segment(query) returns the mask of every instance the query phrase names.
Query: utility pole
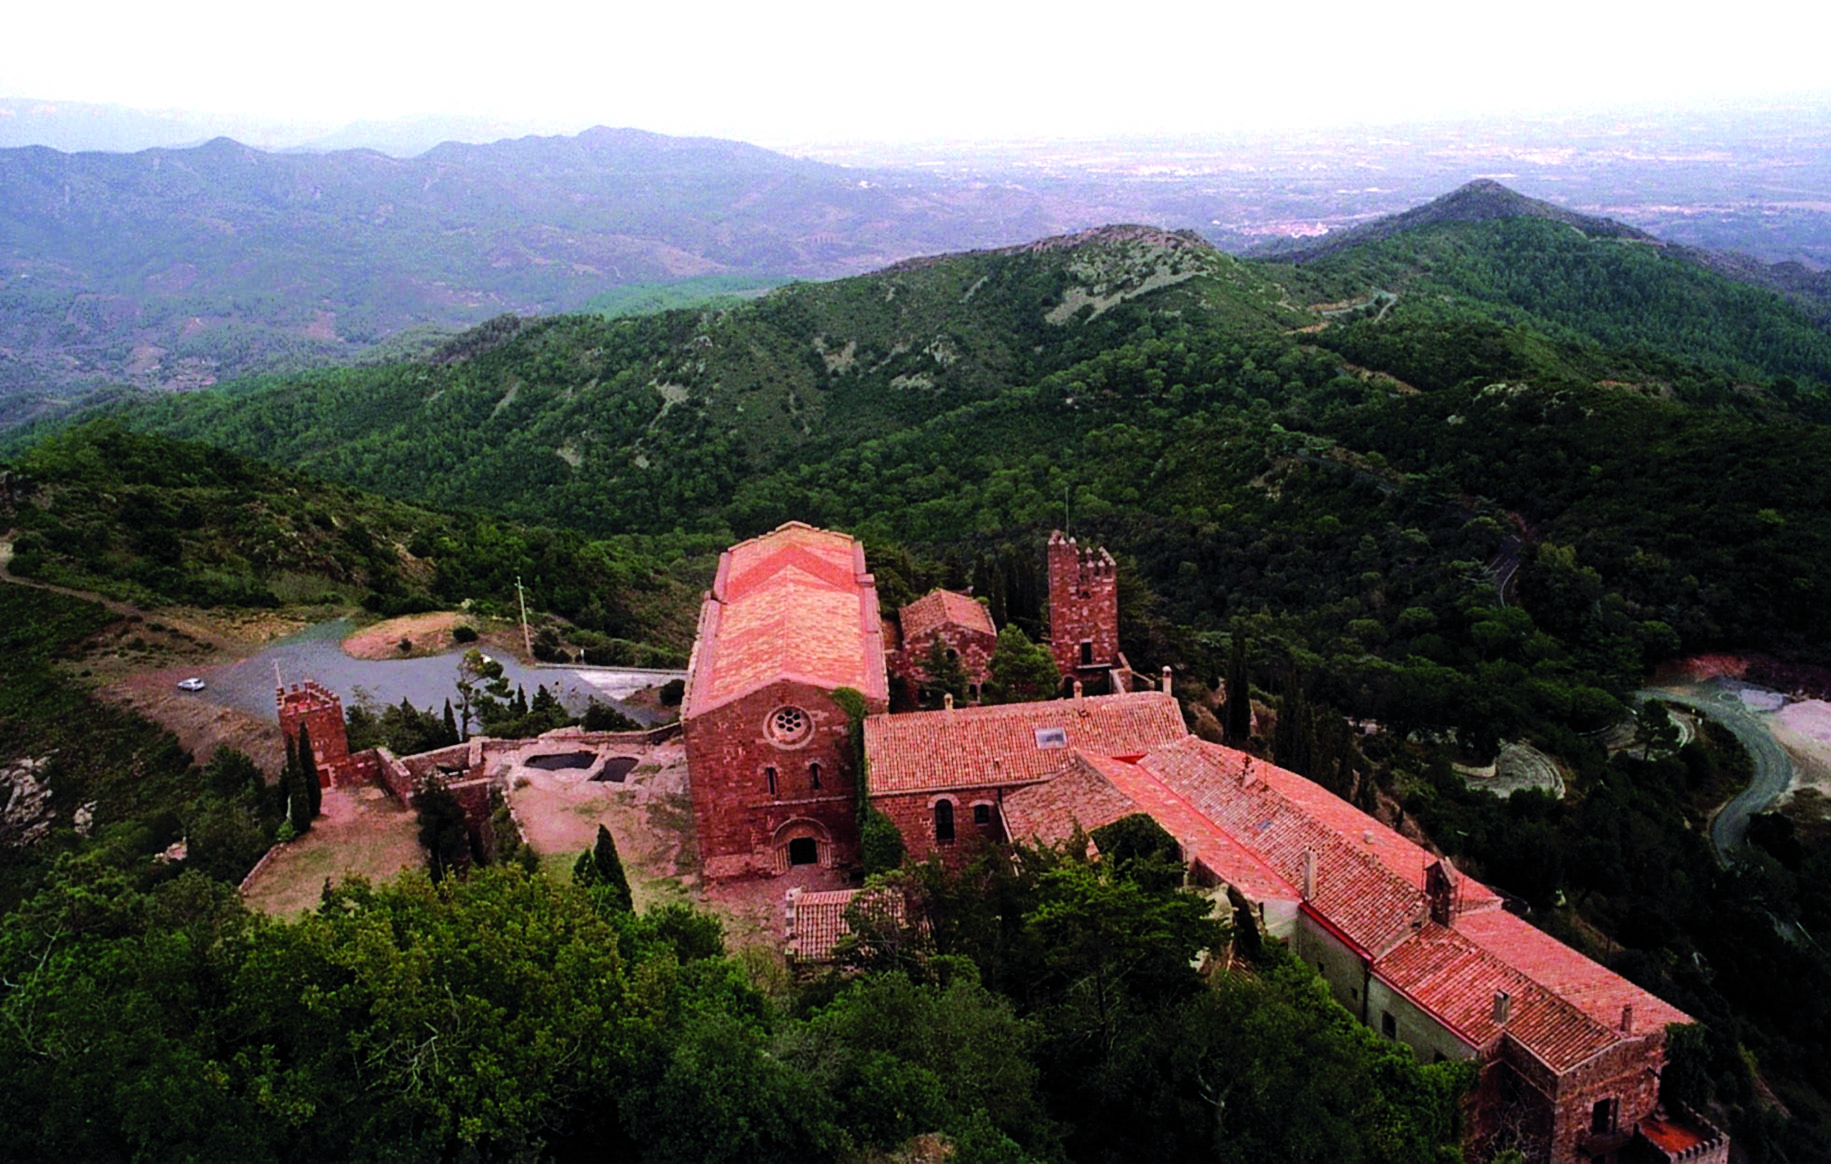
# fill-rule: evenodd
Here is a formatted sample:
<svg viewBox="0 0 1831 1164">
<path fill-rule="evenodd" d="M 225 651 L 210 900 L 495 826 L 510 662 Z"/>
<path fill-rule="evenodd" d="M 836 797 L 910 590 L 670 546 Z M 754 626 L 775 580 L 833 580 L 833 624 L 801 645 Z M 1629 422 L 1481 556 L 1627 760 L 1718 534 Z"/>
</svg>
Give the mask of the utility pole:
<svg viewBox="0 0 1831 1164">
<path fill-rule="evenodd" d="M 524 633 L 524 644 L 528 658 L 532 661 L 533 657 L 530 633 L 527 618 L 524 589 L 521 580 L 518 574 L 516 581 L 521 616 L 521 620 Z"/>
</svg>

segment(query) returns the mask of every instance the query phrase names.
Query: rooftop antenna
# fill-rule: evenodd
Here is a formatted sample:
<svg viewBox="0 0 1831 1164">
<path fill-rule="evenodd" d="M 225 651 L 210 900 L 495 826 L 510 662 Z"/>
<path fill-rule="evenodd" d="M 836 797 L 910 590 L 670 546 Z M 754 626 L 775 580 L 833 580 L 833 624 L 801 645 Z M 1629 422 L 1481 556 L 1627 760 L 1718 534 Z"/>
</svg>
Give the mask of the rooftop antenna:
<svg viewBox="0 0 1831 1164">
<path fill-rule="evenodd" d="M 527 618 L 524 589 L 518 573 L 516 583 L 520 608 L 522 626 L 524 633 L 524 644 L 527 656 L 531 659 L 533 658 L 530 633 Z"/>
<path fill-rule="evenodd" d="M 276 684 L 276 690 L 284 691 L 284 684 L 278 659 L 273 659 L 273 666 Z"/>
</svg>

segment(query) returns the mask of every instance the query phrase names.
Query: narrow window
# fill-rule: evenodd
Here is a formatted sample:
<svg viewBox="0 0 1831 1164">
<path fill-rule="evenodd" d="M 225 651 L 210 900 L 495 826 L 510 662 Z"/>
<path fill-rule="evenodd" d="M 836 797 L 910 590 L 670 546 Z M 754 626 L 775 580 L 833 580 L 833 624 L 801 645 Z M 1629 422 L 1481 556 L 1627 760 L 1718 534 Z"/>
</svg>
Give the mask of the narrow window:
<svg viewBox="0 0 1831 1164">
<path fill-rule="evenodd" d="M 934 805 L 934 822 L 935 838 L 938 844 L 952 844 L 955 838 L 954 807 L 951 801 L 941 800 Z"/>
<path fill-rule="evenodd" d="M 988 826 L 991 822 L 991 806 L 986 804 L 977 804 L 973 806 L 973 823 L 978 826 Z"/>
<path fill-rule="evenodd" d="M 1613 1131 L 1615 1127 L 1615 1099 L 1604 1099 L 1596 1102 L 1592 1109 L 1592 1133 L 1601 1134 Z"/>
<path fill-rule="evenodd" d="M 821 774 L 820 765 L 817 761 L 809 764 L 810 781 L 812 789 L 817 790 L 821 789 Z"/>
<path fill-rule="evenodd" d="M 768 794 L 774 796 L 778 794 L 777 777 L 777 769 L 773 766 L 768 766 L 764 769 L 766 780 Z"/>
<path fill-rule="evenodd" d="M 1079 644 L 1080 656 L 1080 665 L 1085 666 L 1090 666 L 1094 663 L 1093 652 L 1093 645 L 1091 641 L 1084 641 Z"/>
<path fill-rule="evenodd" d="M 1397 1026 L 1395 1017 L 1389 1012 L 1382 1012 L 1382 1034 L 1389 1039 L 1397 1039 Z"/>
</svg>

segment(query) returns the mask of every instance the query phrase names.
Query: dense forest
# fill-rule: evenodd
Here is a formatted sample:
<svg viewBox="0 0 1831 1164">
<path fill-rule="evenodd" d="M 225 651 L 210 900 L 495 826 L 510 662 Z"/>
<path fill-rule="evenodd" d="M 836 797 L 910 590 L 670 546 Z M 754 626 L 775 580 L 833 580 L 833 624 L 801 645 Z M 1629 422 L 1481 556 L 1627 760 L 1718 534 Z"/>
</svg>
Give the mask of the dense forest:
<svg viewBox="0 0 1831 1164">
<path fill-rule="evenodd" d="M 924 261 L 856 280 L 784 288 L 752 303 L 620 319 L 499 320 L 420 362 L 260 380 L 120 411 L 107 423 L 21 439 L 7 481 L 20 573 L 147 601 L 300 602 L 328 593 L 381 610 L 504 599 L 520 571 L 544 610 L 589 633 L 679 650 L 709 550 L 795 518 L 860 534 L 888 606 L 940 585 L 975 588 L 1000 620 L 1042 633 L 1041 539 L 1062 524 L 1120 556 L 1124 649 L 1140 672 L 1171 665 L 1198 731 L 1230 667 L 1259 707 L 1262 735 L 1233 737 L 1391 820 L 1414 823 L 1464 867 L 1518 899 L 1536 922 L 1701 1019 L 1675 1052 L 1677 1097 L 1718 1112 L 1755 1160 L 1809 1160 L 1831 1155 L 1831 962 L 1817 944 L 1831 892 L 1831 830 L 1804 810 L 1758 818 L 1751 846 L 1725 867 L 1708 847 L 1705 820 L 1748 774 L 1735 742 L 1709 732 L 1680 748 L 1635 697 L 1650 669 L 1685 654 L 1722 650 L 1819 665 L 1831 625 L 1830 457 L 1831 337 L 1790 303 L 1666 258 L 1646 244 L 1535 220 L 1434 224 L 1294 266 L 1233 261 L 1184 236 L 1127 227 L 1023 249 Z M 421 968 L 413 934 L 505 894 L 565 926 L 615 929 L 622 974 L 677 1023 L 649 1060 L 615 1063 L 632 1096 L 650 1096 L 673 1062 L 768 1062 L 729 1099 L 757 1154 L 843 1154 L 937 1128 L 985 1158 L 1119 1159 L 1113 1129 L 1158 1136 L 1168 1157 L 1423 1159 L 1455 1136 L 1440 1123 L 1454 1082 L 1384 1058 L 1330 1021 L 1295 971 L 1267 950 L 1254 973 L 1199 987 L 1180 974 L 1146 986 L 1111 1037 L 1074 1044 L 1054 1022 L 1078 1020 L 1046 962 L 999 964 L 1046 891 L 1131 892 L 1121 874 L 1044 853 L 957 885 L 925 884 L 935 948 L 826 991 L 758 993 L 745 962 L 702 953 L 557 888 L 492 873 L 478 884 L 352 891 L 294 929 L 244 918 L 213 889 L 208 922 L 261 942 L 329 943 L 338 924 L 394 935 L 370 951 Z M 335 1068 L 284 1041 L 280 1067 L 319 1113 L 361 1121 L 375 1143 L 411 1135 L 435 1154 L 560 1151 L 586 1128 L 636 1156 L 666 1156 L 652 1129 L 693 1123 L 633 1098 L 596 1124 L 574 1122 L 576 1078 L 529 1100 L 488 1095 L 497 1123 L 330 1094 Z M 1405 1115 L 1381 1146 L 1324 1097 L 1276 1143 L 1215 1119 L 1213 1062 L 1250 1004 L 1291 1025 L 1281 1044 L 1340 1039 L 1310 1053 L 1368 1071 Z M 860 1001 L 878 990 L 1019 1025 L 1024 1098 L 948 1093 L 949 1067 L 852 1044 Z M 184 1053 L 221 1067 L 228 1123 L 287 1099 L 241 1029 L 197 1025 Z M 1504 742 L 1528 743 L 1559 761 L 1566 794 L 1471 792 L 1452 765 L 1490 762 Z M 311 1142 L 297 1113 L 267 1124 L 249 1151 L 281 1156 Z M 1182 1053 L 1143 1036 L 1167 1023 L 1218 1041 Z M 68 867 L 39 867 L 17 896 L 53 901 Z M 170 435 L 295 467 L 286 473 L 164 438 Z M 881 1094 L 928 1097 L 868 1114 L 844 1106 Z M 1598 733 L 1633 723 L 1643 743 L 1610 752 Z M 255 973 L 223 962 L 231 993 Z M 717 1007 L 693 992 L 717 977 Z"/>
</svg>

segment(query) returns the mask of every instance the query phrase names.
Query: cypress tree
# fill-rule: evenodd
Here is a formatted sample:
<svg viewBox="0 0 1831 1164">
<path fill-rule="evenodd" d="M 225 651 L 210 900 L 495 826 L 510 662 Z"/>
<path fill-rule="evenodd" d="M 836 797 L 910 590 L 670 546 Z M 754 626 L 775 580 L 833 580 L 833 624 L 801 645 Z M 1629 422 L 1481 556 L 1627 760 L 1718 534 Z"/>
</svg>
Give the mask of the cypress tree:
<svg viewBox="0 0 1831 1164">
<path fill-rule="evenodd" d="M 295 741 L 293 737 L 285 737 L 285 757 L 272 792 L 277 801 L 277 811 L 280 816 L 290 818 L 290 800 L 297 758 Z"/>
<path fill-rule="evenodd" d="M 301 770 L 300 749 L 296 744 L 288 748 L 288 760 L 282 777 L 285 811 L 296 835 L 302 834 L 311 828 L 310 808 Z M 306 729 L 301 725 L 298 743 L 308 745 L 309 739 Z"/>
<path fill-rule="evenodd" d="M 1249 740 L 1251 732 L 1251 713 L 1249 684 L 1247 671 L 1245 635 L 1236 632 L 1233 637 L 1226 674 L 1223 734 L 1225 743 L 1234 747 L 1244 747 Z"/>
<path fill-rule="evenodd" d="M 446 739 L 445 746 L 452 746 L 463 742 L 459 733 L 454 712 L 449 697 L 444 703 L 443 719 Z"/>
<path fill-rule="evenodd" d="M 308 726 L 301 724 L 299 740 L 299 766 L 301 777 L 301 792 L 305 799 L 308 819 L 315 819 L 322 812 L 322 799 L 321 778 L 316 765 L 315 753 L 311 745 Z"/>
<path fill-rule="evenodd" d="M 627 911 L 633 909 L 633 896 L 616 847 L 614 839 L 605 826 L 600 823 L 591 856 L 598 883 L 608 895 L 616 908 Z"/>
</svg>

